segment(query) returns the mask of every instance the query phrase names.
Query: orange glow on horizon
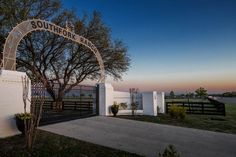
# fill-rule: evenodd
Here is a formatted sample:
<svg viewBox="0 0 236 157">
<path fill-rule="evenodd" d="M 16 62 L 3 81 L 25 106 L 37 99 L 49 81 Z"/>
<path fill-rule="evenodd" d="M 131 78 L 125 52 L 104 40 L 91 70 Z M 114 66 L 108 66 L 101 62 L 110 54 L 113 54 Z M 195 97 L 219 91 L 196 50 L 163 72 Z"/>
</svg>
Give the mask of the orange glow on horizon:
<svg viewBox="0 0 236 157">
<path fill-rule="evenodd" d="M 236 91 L 236 77 L 228 77 L 224 78 L 222 74 L 221 77 L 217 77 L 213 76 L 209 78 L 205 76 L 205 78 L 203 77 L 199 77 L 194 79 L 190 78 L 183 77 L 183 80 L 182 78 L 174 77 L 166 77 L 165 79 L 161 78 L 150 80 L 152 79 L 145 79 L 139 78 L 127 79 L 123 81 L 114 81 L 110 79 L 107 79 L 106 83 L 111 83 L 113 86 L 115 90 L 122 91 L 129 91 L 129 88 L 137 88 L 141 91 L 156 91 L 161 92 L 163 91 L 168 93 L 172 90 L 175 92 L 179 93 L 194 92 L 197 88 L 202 87 L 208 90 L 208 93 L 220 93 L 230 91 Z M 90 84 L 95 84 L 95 82 L 94 82 Z M 87 81 L 90 82 L 92 81 Z"/>
<path fill-rule="evenodd" d="M 236 91 L 236 85 L 235 81 L 221 81 L 217 80 L 219 81 L 195 81 L 183 82 L 179 81 L 173 82 L 169 81 L 163 82 L 159 81 L 135 81 L 111 82 L 115 89 L 117 90 L 128 91 L 129 88 L 139 88 L 141 92 L 142 91 L 153 91 L 151 90 L 163 91 L 167 92 L 172 90 L 178 92 L 186 92 L 186 91 L 190 92 L 194 92 L 197 88 L 202 87 L 203 87 L 208 90 L 208 91 L 213 93 L 231 91 Z"/>
</svg>

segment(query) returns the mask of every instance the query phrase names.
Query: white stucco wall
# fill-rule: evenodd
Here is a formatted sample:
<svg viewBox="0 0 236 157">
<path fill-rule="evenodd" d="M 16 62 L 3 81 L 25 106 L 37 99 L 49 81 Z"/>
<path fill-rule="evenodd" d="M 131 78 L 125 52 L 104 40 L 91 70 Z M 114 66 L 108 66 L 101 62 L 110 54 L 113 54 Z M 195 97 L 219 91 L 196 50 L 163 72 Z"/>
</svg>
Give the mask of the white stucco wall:
<svg viewBox="0 0 236 157">
<path fill-rule="evenodd" d="M 118 103 L 127 103 L 127 109 L 130 109 L 130 93 L 128 92 L 114 91 L 113 96 L 113 101 L 117 102 Z"/>
<path fill-rule="evenodd" d="M 127 110 L 119 110 L 118 115 L 129 115 L 131 114 L 130 105 L 130 93 L 128 92 L 114 91 L 114 90 L 111 84 L 106 83 L 104 84 L 102 83 L 97 85 L 99 85 L 99 115 L 108 116 L 112 115 L 111 110 L 110 112 L 110 107 L 114 102 L 121 103 L 127 103 L 128 107 Z M 165 92 L 156 94 L 158 93 L 155 91 L 151 91 L 153 92 L 146 92 L 140 94 L 142 98 L 137 101 L 142 101 L 143 102 L 139 104 L 143 105 L 137 110 L 137 114 L 151 115 L 156 116 L 157 114 L 157 107 L 158 105 L 160 109 L 160 113 L 164 113 L 165 111 L 165 106 L 164 93 Z"/>
<path fill-rule="evenodd" d="M 5 70 L 0 70 L 0 138 L 1 138 L 14 135 L 19 133 L 16 127 L 15 122 L 14 116 L 16 113 L 20 113 L 24 112 L 24 105 L 22 95 L 23 97 L 23 92 L 22 77 L 26 77 L 26 74 L 22 72 L 11 71 Z M 28 106 L 28 112 L 29 110 L 29 104 Z M 30 96 L 30 91 L 29 93 L 29 98 Z"/>
</svg>

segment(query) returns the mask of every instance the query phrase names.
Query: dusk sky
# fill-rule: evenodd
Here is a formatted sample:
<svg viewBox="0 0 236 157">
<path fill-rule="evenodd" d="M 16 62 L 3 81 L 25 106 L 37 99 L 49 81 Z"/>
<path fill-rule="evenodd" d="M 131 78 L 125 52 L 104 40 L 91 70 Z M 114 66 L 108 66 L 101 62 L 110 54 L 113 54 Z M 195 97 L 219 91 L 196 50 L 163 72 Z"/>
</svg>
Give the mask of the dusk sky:
<svg viewBox="0 0 236 157">
<path fill-rule="evenodd" d="M 153 90 L 169 92 L 171 90 L 178 92 L 192 91 L 201 86 L 207 89 L 210 93 L 214 93 L 228 91 L 236 91 L 236 0 L 70 0 L 72 1 L 63 0 L 63 6 L 69 9 L 74 8 L 80 17 L 85 12 L 90 14 L 95 10 L 101 12 L 104 23 L 112 29 L 112 35 L 113 39 L 120 39 L 127 45 L 129 54 L 132 60 L 131 67 L 127 73 L 123 76 L 123 81 L 113 82 L 109 78 L 107 82 L 111 82 L 116 90 L 127 90 L 132 87 L 138 88 L 142 91 L 149 91 Z"/>
</svg>

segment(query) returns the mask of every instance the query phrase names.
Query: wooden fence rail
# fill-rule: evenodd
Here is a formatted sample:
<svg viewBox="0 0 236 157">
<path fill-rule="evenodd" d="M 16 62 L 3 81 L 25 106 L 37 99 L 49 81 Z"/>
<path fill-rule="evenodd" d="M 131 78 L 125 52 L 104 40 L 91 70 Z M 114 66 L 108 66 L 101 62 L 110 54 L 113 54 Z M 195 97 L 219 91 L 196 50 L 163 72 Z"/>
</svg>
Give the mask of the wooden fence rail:
<svg viewBox="0 0 236 157">
<path fill-rule="evenodd" d="M 89 100 L 85 100 L 77 101 L 63 101 L 62 104 L 62 110 L 75 110 L 88 111 L 93 110 L 94 106 L 93 103 L 93 99 Z M 48 100 L 44 101 L 43 110 L 44 111 L 51 110 L 55 109 L 54 108 L 53 104 L 54 105 L 53 101 Z"/>
<path fill-rule="evenodd" d="M 170 109 L 171 105 L 175 105 L 180 106 L 186 109 L 186 113 L 189 114 L 195 114 L 212 115 L 221 115 L 225 116 L 225 104 L 217 101 L 213 99 L 208 98 L 208 101 L 210 102 L 189 102 L 183 101 L 185 102 L 176 101 L 166 102 L 166 112 L 168 113 Z"/>
<path fill-rule="evenodd" d="M 78 118 L 92 116 L 96 114 L 95 111 L 96 108 L 95 108 L 93 100 L 91 98 L 91 100 L 69 101 L 63 101 L 62 104 L 62 109 L 61 111 L 57 111 L 53 105 L 54 105 L 53 101 L 47 100 L 44 103 L 43 107 L 43 111 L 41 117 L 40 125 L 50 124 L 54 123 L 59 122 L 76 119 Z"/>
</svg>

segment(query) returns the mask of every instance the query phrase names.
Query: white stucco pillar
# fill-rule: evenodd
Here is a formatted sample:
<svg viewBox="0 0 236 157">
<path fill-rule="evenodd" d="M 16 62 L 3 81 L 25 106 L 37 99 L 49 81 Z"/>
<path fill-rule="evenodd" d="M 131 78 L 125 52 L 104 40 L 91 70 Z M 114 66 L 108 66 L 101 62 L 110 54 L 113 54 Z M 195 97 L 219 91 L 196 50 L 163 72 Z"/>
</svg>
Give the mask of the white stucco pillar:
<svg viewBox="0 0 236 157">
<path fill-rule="evenodd" d="M 0 70 L 0 138 L 1 138 L 14 135 L 19 133 L 16 127 L 14 116 L 16 113 L 20 113 L 24 112 L 23 93 L 23 91 L 22 78 L 28 75 L 25 74 L 27 73 L 14 71 L 4 70 Z M 29 98 L 31 98 L 31 90 L 29 90 Z M 27 105 L 28 107 L 28 113 L 29 111 L 29 105 Z M 29 85 L 29 88 L 31 88 L 31 85 Z"/>
<path fill-rule="evenodd" d="M 160 110 L 158 111 L 161 113 L 165 113 L 166 109 L 165 108 L 165 93 L 163 92 L 159 93 L 157 95 L 157 106 L 158 106 Z"/>
<path fill-rule="evenodd" d="M 111 114 L 110 110 L 110 106 L 113 105 L 113 100 L 114 100 L 113 96 L 114 90 L 112 85 L 108 83 L 100 83 L 99 85 L 98 83 L 99 93 L 99 115 L 106 116 L 110 115 Z"/>
<path fill-rule="evenodd" d="M 142 93 L 143 109 L 143 113 L 144 115 L 148 115 L 157 116 L 157 92 L 155 91 L 151 91 L 153 92 L 146 92 Z"/>
</svg>

